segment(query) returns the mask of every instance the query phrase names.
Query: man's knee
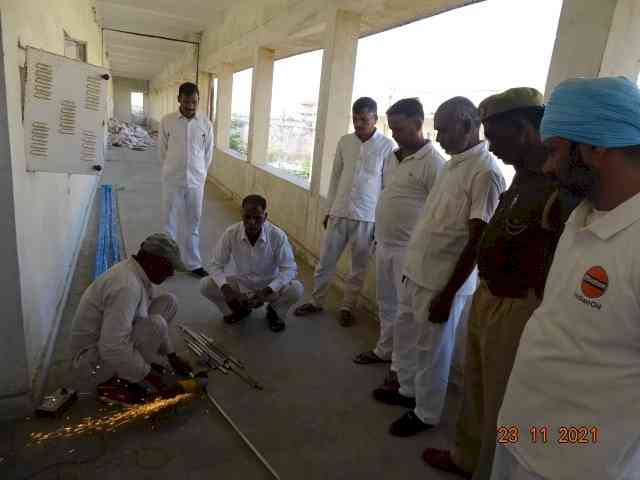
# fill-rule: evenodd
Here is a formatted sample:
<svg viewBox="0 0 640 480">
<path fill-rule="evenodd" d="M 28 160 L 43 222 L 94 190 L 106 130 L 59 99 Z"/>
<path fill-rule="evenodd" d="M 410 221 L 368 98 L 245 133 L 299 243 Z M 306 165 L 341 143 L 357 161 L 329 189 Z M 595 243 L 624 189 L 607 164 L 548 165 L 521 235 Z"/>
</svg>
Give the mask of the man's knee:
<svg viewBox="0 0 640 480">
<path fill-rule="evenodd" d="M 282 293 L 288 302 L 293 303 L 297 302 L 303 296 L 304 292 L 304 288 L 301 282 L 297 280 L 292 280 L 285 289 Z"/>
<path fill-rule="evenodd" d="M 165 338 L 168 334 L 168 323 L 165 318 L 161 315 L 156 314 L 148 316 L 149 326 L 151 331 L 154 335 L 161 339 Z"/>
<path fill-rule="evenodd" d="M 164 293 L 154 298 L 151 303 L 149 309 L 149 315 L 161 315 L 165 321 L 169 323 L 171 322 L 177 313 L 178 303 L 177 298 L 174 294 L 168 293 Z"/>
<path fill-rule="evenodd" d="M 200 282 L 200 293 L 205 297 L 211 300 L 218 300 L 224 297 L 220 289 L 211 277 L 204 277 Z"/>
</svg>

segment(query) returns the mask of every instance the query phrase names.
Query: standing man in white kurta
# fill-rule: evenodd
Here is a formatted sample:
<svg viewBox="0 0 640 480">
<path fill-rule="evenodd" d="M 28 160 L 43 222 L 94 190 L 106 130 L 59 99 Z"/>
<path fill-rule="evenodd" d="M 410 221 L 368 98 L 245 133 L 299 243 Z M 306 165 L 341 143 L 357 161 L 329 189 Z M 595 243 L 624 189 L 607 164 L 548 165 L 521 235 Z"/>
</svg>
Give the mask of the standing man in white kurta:
<svg viewBox="0 0 640 480">
<path fill-rule="evenodd" d="M 164 231 L 179 244 L 184 265 L 196 276 L 202 278 L 209 275 L 202 266 L 199 241 L 199 230 L 203 204 L 204 188 L 208 170 L 212 160 L 213 144 L 213 134 L 211 122 L 197 111 L 199 96 L 198 86 L 188 81 L 179 87 L 178 101 L 180 106 L 178 111 L 167 115 L 162 119 L 160 128 L 159 149 L 162 166 Z"/>
<path fill-rule="evenodd" d="M 353 360 L 358 364 L 368 364 L 392 361 L 391 372 L 385 385 L 390 385 L 397 390 L 396 369 L 393 361 L 394 325 L 398 308 L 398 292 L 400 288 L 405 254 L 411 234 L 423 209 L 427 197 L 445 163 L 444 159 L 437 151 L 431 142 L 423 136 L 424 109 L 418 98 L 407 98 L 397 102 L 387 110 L 388 123 L 399 148 L 390 154 L 385 164 L 383 172 L 383 189 L 378 202 L 375 215 L 376 269 L 376 293 L 380 326 L 380 336 L 374 349 L 360 354 Z"/>
<path fill-rule="evenodd" d="M 377 104 L 372 98 L 362 97 L 355 101 L 352 108 L 354 133 L 345 135 L 339 140 L 333 165 L 328 197 L 328 212 L 323 221 L 326 232 L 320 260 L 314 275 L 314 285 L 311 302 L 303 304 L 294 311 L 295 315 L 302 316 L 322 311 L 325 299 L 339 259 L 347 245 L 351 245 L 351 271 L 346 279 L 343 303 L 340 309 L 340 324 L 346 327 L 351 326 L 355 320 L 353 312 L 357 302 L 357 298 L 362 288 L 373 241 L 376 204 L 382 188 L 382 177 L 384 161 L 392 151 L 394 147 L 393 141 L 386 137 L 376 129 L 377 115 Z"/>
<path fill-rule="evenodd" d="M 402 348 L 395 349 L 400 387 L 398 391 L 377 389 L 374 393 L 376 399 L 385 403 L 414 407 L 390 426 L 390 433 L 395 436 L 410 436 L 439 424 L 444 405 L 453 350 L 458 323 L 465 320 L 476 285 L 477 272 L 475 268 L 477 246 L 484 228 L 491 218 L 506 186 L 496 158 L 489 152 L 487 144 L 479 139 L 480 115 L 471 101 L 463 97 L 454 97 L 441 105 L 436 112 L 434 119 L 438 142 L 451 157 L 428 196 L 422 218 L 414 230 L 406 252 L 400 311 L 396 324 L 396 336 L 413 340 L 402 344 Z"/>
<path fill-rule="evenodd" d="M 498 418 L 497 446 L 491 480 L 571 480 L 582 478 L 605 480 L 636 480 L 640 474 L 640 432 L 636 424 L 640 414 L 640 232 L 640 92 L 635 84 L 622 77 L 575 79 L 558 84 L 546 106 L 540 132 L 549 153 L 544 169 L 568 189 L 587 198 L 572 212 L 561 236 L 547 280 L 542 303 L 529 319 L 524 330 Z"/>
</svg>

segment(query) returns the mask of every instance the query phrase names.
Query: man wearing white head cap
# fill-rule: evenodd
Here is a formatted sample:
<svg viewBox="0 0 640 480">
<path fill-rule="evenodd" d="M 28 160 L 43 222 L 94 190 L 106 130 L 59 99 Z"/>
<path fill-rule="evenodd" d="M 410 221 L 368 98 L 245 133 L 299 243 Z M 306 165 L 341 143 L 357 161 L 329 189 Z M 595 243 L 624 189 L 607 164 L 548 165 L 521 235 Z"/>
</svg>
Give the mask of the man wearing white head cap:
<svg viewBox="0 0 640 480">
<path fill-rule="evenodd" d="M 546 284 L 542 303 L 529 320 L 524 331 L 499 415 L 496 452 L 491 479 L 496 480 L 525 480 L 536 479 L 573 480 L 580 478 L 627 480 L 637 479 L 640 471 L 640 433 L 635 422 L 640 413 L 640 253 L 637 246 L 640 242 L 640 93 L 635 85 L 624 77 L 566 80 L 554 90 L 547 105 L 541 127 L 541 134 L 549 153 L 544 169 L 571 190 L 586 197 L 569 218 L 559 242 Z"/>
<path fill-rule="evenodd" d="M 183 269 L 178 246 L 168 235 L 158 233 L 150 236 L 142 243 L 138 253 L 112 267 L 93 282 L 83 294 L 73 321 L 71 347 L 74 367 L 89 369 L 99 365 L 113 377 L 98 386 L 98 394 L 104 400 L 128 405 L 142 403 L 149 398 L 148 390 L 155 390 L 173 396 L 174 391 L 166 385 L 162 377 L 164 366 L 170 365 L 176 373 L 185 374 L 192 371 L 188 363 L 175 354 L 169 335 L 168 326 L 177 312 L 177 300 L 172 294 L 163 294 L 154 297 L 152 284 L 160 284 L 173 275 L 175 269 Z"/>
</svg>

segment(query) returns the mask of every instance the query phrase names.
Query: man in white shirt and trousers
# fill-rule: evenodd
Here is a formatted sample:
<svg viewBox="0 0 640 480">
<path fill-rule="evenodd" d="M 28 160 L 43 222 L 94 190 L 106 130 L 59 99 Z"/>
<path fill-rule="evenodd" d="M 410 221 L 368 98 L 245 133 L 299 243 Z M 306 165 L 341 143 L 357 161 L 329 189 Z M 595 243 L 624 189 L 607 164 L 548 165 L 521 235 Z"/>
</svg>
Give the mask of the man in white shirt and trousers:
<svg viewBox="0 0 640 480">
<path fill-rule="evenodd" d="M 394 103 L 386 112 L 390 129 L 399 148 L 391 153 L 384 166 L 383 175 L 383 188 L 376 209 L 375 219 L 376 267 L 376 295 L 378 303 L 378 315 L 380 322 L 380 334 L 375 348 L 360 354 L 353 361 L 360 364 L 369 364 L 391 361 L 390 374 L 382 388 L 399 389 L 393 352 L 394 338 L 394 325 L 398 309 L 398 291 L 401 287 L 402 274 L 405 254 L 411 234 L 423 210 L 426 199 L 445 163 L 444 159 L 429 140 L 424 138 L 423 133 L 424 112 L 422 104 L 417 98 L 407 98 Z"/>
<path fill-rule="evenodd" d="M 167 115 L 161 120 L 159 139 L 159 150 L 162 167 L 164 231 L 179 244 L 185 267 L 197 277 L 205 277 L 208 273 L 202 267 L 199 240 L 199 232 L 203 203 L 204 188 L 208 170 L 212 160 L 213 146 L 213 134 L 211 122 L 197 111 L 199 96 L 198 86 L 193 83 L 187 82 L 179 86 L 178 102 L 180 106 L 178 111 Z"/>
<path fill-rule="evenodd" d="M 605 77 L 594 79 L 573 79 L 562 82 L 554 89 L 546 106 L 540 133 L 549 154 L 543 169 L 570 190 L 585 197 L 569 218 L 559 241 L 545 287 L 542 303 L 533 313 L 524 330 L 498 418 L 497 445 L 491 480 L 574 480 L 582 477 L 603 480 L 636 480 L 640 474 L 640 432 L 636 423 L 640 413 L 640 201 L 640 92 L 636 84 L 623 77 Z"/>
<path fill-rule="evenodd" d="M 353 325 L 355 318 L 353 314 L 359 294 L 362 288 L 372 247 L 374 232 L 375 209 L 382 186 L 382 174 L 384 161 L 394 148 L 393 142 L 376 129 L 377 117 L 377 103 L 369 97 L 362 97 L 354 102 L 352 109 L 352 118 L 355 132 L 344 136 L 339 140 L 335 156 L 327 199 L 328 203 L 328 212 L 323 222 L 326 232 L 320 259 L 314 274 L 314 286 L 311 296 L 311 301 L 300 306 L 295 310 L 295 315 L 302 316 L 322 311 L 331 280 L 335 273 L 338 261 L 347 246 L 351 245 L 351 270 L 345 282 L 344 298 L 340 311 L 340 325 L 347 327 Z"/>
<path fill-rule="evenodd" d="M 201 280 L 201 293 L 218 307 L 223 314 L 225 323 L 233 324 L 250 314 L 252 310 L 267 303 L 266 316 L 270 329 L 276 333 L 285 329 L 285 319 L 291 306 L 303 296 L 303 285 L 296 279 L 297 267 L 291 246 L 284 231 L 267 221 L 267 200 L 260 195 L 249 195 L 242 201 L 242 221 L 227 228 L 216 245 L 211 263 L 211 275 Z"/>
<path fill-rule="evenodd" d="M 175 353 L 169 334 L 169 327 L 177 311 L 177 300 L 173 294 L 154 295 L 153 286 L 160 284 L 173 275 L 175 269 L 183 268 L 177 243 L 164 234 L 158 233 L 150 236 L 142 243 L 139 252 L 113 266 L 94 281 L 83 293 L 73 321 L 71 340 L 73 366 L 77 369 L 74 375 L 82 379 L 99 365 L 102 375 L 112 375 L 110 379 L 97 386 L 99 397 L 105 400 L 126 405 L 140 404 L 152 398 L 147 395 L 150 390 L 157 390 L 161 395 L 173 396 L 176 392 L 166 384 L 165 369 L 169 365 L 176 373 L 189 374 L 192 367 Z"/>
<path fill-rule="evenodd" d="M 458 324 L 465 321 L 476 285 L 476 249 L 484 228 L 491 218 L 506 187 L 497 159 L 489 152 L 487 144 L 479 139 L 480 118 L 478 110 L 471 101 L 463 97 L 455 97 L 441 104 L 433 118 L 438 142 L 451 157 L 427 197 L 423 214 L 412 234 L 405 257 L 403 286 L 401 293 L 399 314 L 395 327 L 395 335 L 407 339 L 395 352 L 400 386 L 399 390 L 377 389 L 374 393 L 375 398 L 384 403 L 412 408 L 390 426 L 390 433 L 395 436 L 406 437 L 431 428 L 439 423 L 444 405 Z"/>
</svg>

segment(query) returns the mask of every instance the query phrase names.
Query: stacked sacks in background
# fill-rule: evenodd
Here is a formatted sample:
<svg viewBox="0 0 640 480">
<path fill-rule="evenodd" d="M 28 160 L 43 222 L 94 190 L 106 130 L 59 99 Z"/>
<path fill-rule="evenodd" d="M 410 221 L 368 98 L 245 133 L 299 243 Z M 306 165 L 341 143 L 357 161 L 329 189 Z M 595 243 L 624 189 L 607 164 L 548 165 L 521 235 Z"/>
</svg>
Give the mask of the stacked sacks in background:
<svg viewBox="0 0 640 480">
<path fill-rule="evenodd" d="M 126 146 L 132 149 L 139 150 L 144 150 L 148 147 L 155 145 L 155 141 L 143 127 L 135 124 L 121 121 L 115 118 L 111 118 L 108 123 L 109 141 L 110 145 L 119 147 Z"/>
</svg>

